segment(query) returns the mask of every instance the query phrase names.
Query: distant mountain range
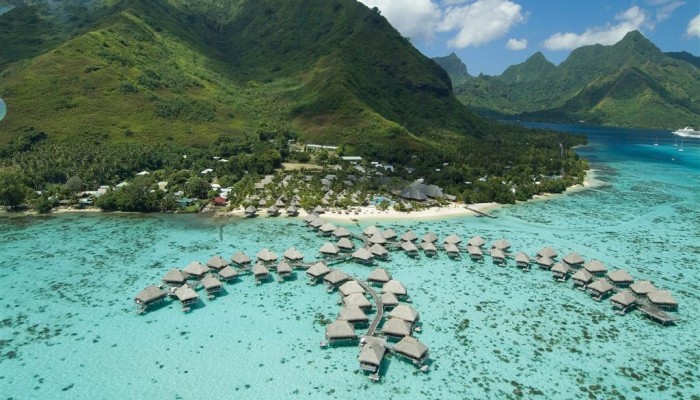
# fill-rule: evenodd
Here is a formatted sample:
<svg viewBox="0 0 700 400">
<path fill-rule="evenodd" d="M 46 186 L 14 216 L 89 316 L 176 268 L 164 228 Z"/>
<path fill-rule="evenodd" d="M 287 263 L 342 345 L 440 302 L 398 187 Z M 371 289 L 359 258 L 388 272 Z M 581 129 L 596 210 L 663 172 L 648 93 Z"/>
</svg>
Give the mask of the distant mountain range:
<svg viewBox="0 0 700 400">
<path fill-rule="evenodd" d="M 541 52 L 536 53 L 521 64 L 511 66 L 498 76 L 470 76 L 464 64 L 454 55 L 435 59 L 448 73 L 453 81 L 457 97 L 466 105 L 479 113 L 498 118 L 569 123 L 585 122 L 591 124 L 666 129 L 689 125 L 700 126 L 700 58 L 687 52 L 663 53 L 638 31 L 632 31 L 616 44 L 611 46 L 595 45 L 575 49 L 566 60 L 557 66 L 548 61 Z"/>
</svg>

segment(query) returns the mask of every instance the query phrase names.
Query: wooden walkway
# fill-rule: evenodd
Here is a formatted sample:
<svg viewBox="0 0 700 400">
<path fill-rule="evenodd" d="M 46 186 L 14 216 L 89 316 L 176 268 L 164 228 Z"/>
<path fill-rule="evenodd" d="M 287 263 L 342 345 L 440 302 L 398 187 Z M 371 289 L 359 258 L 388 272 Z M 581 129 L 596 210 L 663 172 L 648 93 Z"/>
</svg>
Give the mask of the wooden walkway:
<svg viewBox="0 0 700 400">
<path fill-rule="evenodd" d="M 639 306 L 638 308 L 643 314 L 656 322 L 660 323 L 662 325 L 667 325 L 674 324 L 678 319 L 668 314 L 657 307 L 649 305 Z"/>
<path fill-rule="evenodd" d="M 366 291 L 370 293 L 375 302 L 377 310 L 376 314 L 374 319 L 370 325 L 366 333 L 366 336 L 374 336 L 376 330 L 383 317 L 384 308 L 383 303 L 380 297 L 372 287 L 365 282 L 360 280 L 356 280 Z"/>
<path fill-rule="evenodd" d="M 497 217 L 492 215 L 470 207 L 469 206 L 465 206 L 466 209 L 475 213 L 481 216 L 484 216 L 489 218 L 496 219 Z"/>
</svg>

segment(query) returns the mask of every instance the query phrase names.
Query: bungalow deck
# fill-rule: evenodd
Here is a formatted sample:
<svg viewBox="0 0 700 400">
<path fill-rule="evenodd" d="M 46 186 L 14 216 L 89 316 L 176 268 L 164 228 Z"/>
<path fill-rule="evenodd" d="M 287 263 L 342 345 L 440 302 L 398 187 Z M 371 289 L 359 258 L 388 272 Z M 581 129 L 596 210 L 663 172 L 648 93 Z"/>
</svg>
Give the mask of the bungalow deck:
<svg viewBox="0 0 700 400">
<path fill-rule="evenodd" d="M 654 306 L 646 305 L 638 308 L 641 313 L 652 320 L 664 326 L 675 324 L 679 319 L 670 315 L 658 308 Z"/>
</svg>

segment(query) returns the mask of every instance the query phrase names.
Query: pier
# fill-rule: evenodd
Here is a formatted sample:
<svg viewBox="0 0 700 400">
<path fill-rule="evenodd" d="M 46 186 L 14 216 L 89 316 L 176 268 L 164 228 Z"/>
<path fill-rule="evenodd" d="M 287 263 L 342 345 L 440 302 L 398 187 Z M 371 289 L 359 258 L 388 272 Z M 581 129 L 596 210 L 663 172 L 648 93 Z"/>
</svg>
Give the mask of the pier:
<svg viewBox="0 0 700 400">
<path fill-rule="evenodd" d="M 641 313 L 647 317 L 659 323 L 664 326 L 674 324 L 678 319 L 670 315 L 658 308 L 654 306 L 650 305 L 646 305 L 638 308 Z"/>
<path fill-rule="evenodd" d="M 491 214 L 483 212 L 479 210 L 472 208 L 469 206 L 465 206 L 466 209 L 475 213 L 479 215 L 480 216 L 488 217 L 489 218 L 496 219 L 497 217 Z"/>
<path fill-rule="evenodd" d="M 368 292 L 372 297 L 375 302 L 377 310 L 376 314 L 374 319 L 370 325 L 367 331 L 366 336 L 374 336 L 376 329 L 381 321 L 383 317 L 384 309 L 383 303 L 380 297 L 373 288 L 364 281 L 356 280 L 360 286 Z"/>
</svg>

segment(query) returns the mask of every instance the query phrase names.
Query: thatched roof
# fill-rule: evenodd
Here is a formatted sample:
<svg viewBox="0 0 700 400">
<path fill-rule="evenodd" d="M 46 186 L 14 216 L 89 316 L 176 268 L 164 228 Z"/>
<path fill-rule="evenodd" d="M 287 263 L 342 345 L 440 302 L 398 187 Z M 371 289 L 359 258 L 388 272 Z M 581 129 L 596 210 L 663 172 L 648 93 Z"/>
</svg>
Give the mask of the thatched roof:
<svg viewBox="0 0 700 400">
<path fill-rule="evenodd" d="M 618 293 L 611 297 L 611 302 L 619 304 L 626 307 L 636 302 L 637 299 L 630 291 L 626 290 Z"/>
<path fill-rule="evenodd" d="M 349 280 L 350 276 L 346 273 L 338 269 L 336 269 L 326 274 L 323 280 L 328 283 L 335 286 L 345 282 Z"/>
<path fill-rule="evenodd" d="M 433 243 L 437 241 L 438 239 L 437 235 L 436 235 L 432 232 L 428 232 L 422 237 L 422 241 L 425 242 Z"/>
<path fill-rule="evenodd" d="M 675 307 L 679 305 L 677 301 L 668 290 L 662 290 L 660 291 L 654 291 L 647 294 L 649 301 L 656 305 L 660 305 L 671 306 Z"/>
<path fill-rule="evenodd" d="M 376 233 L 381 231 L 374 225 L 371 225 L 364 229 L 363 232 L 364 235 L 370 237 Z"/>
<path fill-rule="evenodd" d="M 381 257 L 387 254 L 388 254 L 388 250 L 385 249 L 382 245 L 378 244 L 373 244 L 369 249 L 370 252 L 375 256 Z"/>
<path fill-rule="evenodd" d="M 294 214 L 298 213 L 298 209 L 299 210 L 297 206 L 292 204 L 286 210 L 287 214 Z"/>
<path fill-rule="evenodd" d="M 383 237 L 388 240 L 392 240 L 396 239 L 398 235 L 397 234 L 393 229 L 389 228 L 382 232 Z"/>
<path fill-rule="evenodd" d="M 272 262 L 277 260 L 277 255 L 268 249 L 262 249 L 259 253 L 258 251 L 257 257 L 260 261 L 267 262 Z"/>
<path fill-rule="evenodd" d="M 567 254 L 563 259 L 563 261 L 570 265 L 580 265 L 584 263 L 586 261 L 578 254 L 579 253 L 574 252 Z"/>
<path fill-rule="evenodd" d="M 390 307 L 395 306 L 399 304 L 399 301 L 395 294 L 387 292 L 388 293 L 382 293 L 381 297 L 382 303 L 383 303 L 385 307 Z"/>
<path fill-rule="evenodd" d="M 267 210 L 267 213 L 270 214 L 274 215 L 279 213 L 279 207 L 275 205 L 271 205 Z"/>
<path fill-rule="evenodd" d="M 587 270 L 583 269 L 581 269 L 576 272 L 572 277 L 573 280 L 580 281 L 585 283 L 590 282 L 593 278 L 592 274 L 590 274 Z"/>
<path fill-rule="evenodd" d="M 506 257 L 502 250 L 501 250 L 497 248 L 492 248 L 490 251 L 490 255 L 492 258 L 499 259 L 505 259 Z"/>
<path fill-rule="evenodd" d="M 408 230 L 404 235 L 402 235 L 400 239 L 403 241 L 408 242 L 412 242 L 418 239 L 418 238 L 412 230 Z"/>
<path fill-rule="evenodd" d="M 526 253 L 522 252 L 520 252 L 515 257 L 515 261 L 518 263 L 530 264 L 530 258 Z"/>
<path fill-rule="evenodd" d="M 283 254 L 283 257 L 289 260 L 294 261 L 298 261 L 303 260 L 304 257 L 303 254 L 294 247 L 290 247 L 290 248 L 286 250 Z"/>
<path fill-rule="evenodd" d="M 184 284 L 175 291 L 175 294 L 179 301 L 184 302 L 193 300 L 198 299 L 197 293 L 188 285 Z"/>
<path fill-rule="evenodd" d="M 377 244 L 384 244 L 388 241 L 386 239 L 380 231 L 376 231 L 369 239 L 370 243 Z"/>
<path fill-rule="evenodd" d="M 423 241 L 420 245 L 424 252 L 425 251 L 437 251 L 437 250 L 433 242 L 427 242 Z"/>
<path fill-rule="evenodd" d="M 203 286 L 206 290 L 209 290 L 222 287 L 222 283 L 215 277 L 211 275 L 206 275 L 201 281 L 201 282 Z"/>
<path fill-rule="evenodd" d="M 347 321 L 354 323 L 357 322 L 367 322 L 368 318 L 364 311 L 360 308 L 356 306 L 348 306 L 342 308 L 337 319 Z"/>
<path fill-rule="evenodd" d="M 551 258 L 556 258 L 558 255 L 556 251 L 551 247 L 550 246 L 546 246 L 544 247 L 538 251 L 537 255 L 541 257 L 545 256 Z"/>
<path fill-rule="evenodd" d="M 403 304 L 400 304 L 394 308 L 388 315 L 392 318 L 398 318 L 409 322 L 414 323 L 419 320 L 419 315 L 418 311 L 407 305 Z"/>
<path fill-rule="evenodd" d="M 324 263 L 320 262 L 318 262 L 306 270 L 306 274 L 311 277 L 315 278 L 319 278 L 331 272 L 330 268 L 327 267 Z"/>
<path fill-rule="evenodd" d="M 345 237 L 339 240 L 336 244 L 340 249 L 350 250 L 354 248 L 355 246 L 353 242 L 349 239 L 349 238 Z"/>
<path fill-rule="evenodd" d="M 320 226 L 319 229 L 322 232 L 326 233 L 330 233 L 334 232 L 337 228 L 335 225 L 329 222 L 327 222 Z"/>
<path fill-rule="evenodd" d="M 554 262 L 550 257 L 546 256 L 542 256 L 535 262 L 539 265 L 551 268 L 554 263 Z"/>
<path fill-rule="evenodd" d="M 353 325 L 347 321 L 337 320 L 327 326 L 326 331 L 326 338 L 331 339 L 353 339 L 357 337 Z"/>
<path fill-rule="evenodd" d="M 381 330 L 382 333 L 386 335 L 397 336 L 401 336 L 405 337 L 410 335 L 412 331 L 412 325 L 408 322 L 404 320 L 397 318 L 389 318 L 384 324 Z"/>
<path fill-rule="evenodd" d="M 313 210 L 314 213 L 319 214 L 325 213 L 325 212 L 324 208 L 319 205 L 317 205 Z"/>
<path fill-rule="evenodd" d="M 254 214 L 257 212 L 257 208 L 253 205 L 251 205 L 246 208 L 245 207 L 244 213 L 247 214 Z"/>
<path fill-rule="evenodd" d="M 502 238 L 498 240 L 493 243 L 492 248 L 498 249 L 501 250 L 505 250 L 510 249 L 511 245 L 508 240 Z"/>
<path fill-rule="evenodd" d="M 415 338 L 410 336 L 406 336 L 394 346 L 394 351 L 414 359 L 423 359 L 428 352 L 428 347 Z"/>
<path fill-rule="evenodd" d="M 324 225 L 324 221 L 319 218 L 317 218 L 309 222 L 309 227 L 310 226 L 317 229 Z"/>
<path fill-rule="evenodd" d="M 269 273 L 269 271 L 263 264 L 257 263 L 252 267 L 252 272 L 254 276 L 267 276 Z"/>
<path fill-rule="evenodd" d="M 315 220 L 319 219 L 318 215 L 311 213 L 310 213 L 304 218 L 304 222 L 305 222 L 308 224 Z"/>
<path fill-rule="evenodd" d="M 619 284 L 631 283 L 635 280 L 633 278 L 627 271 L 623 270 L 616 270 L 607 274 L 608 278 L 614 283 Z"/>
<path fill-rule="evenodd" d="M 340 252 L 340 248 L 336 245 L 332 243 L 328 242 L 327 242 L 320 248 L 319 252 L 323 254 L 331 255 L 335 255 L 339 253 Z"/>
<path fill-rule="evenodd" d="M 181 284 L 186 282 L 189 277 L 188 274 L 178 269 L 172 269 L 166 273 L 162 279 L 163 282 L 168 283 L 176 283 Z"/>
<path fill-rule="evenodd" d="M 352 254 L 352 257 L 360 260 L 365 261 L 371 260 L 373 256 L 372 255 L 366 248 L 360 248 Z"/>
<path fill-rule="evenodd" d="M 224 259 L 221 256 L 217 255 L 207 261 L 207 266 L 211 268 L 216 270 L 220 270 L 229 265 L 229 262 Z"/>
<path fill-rule="evenodd" d="M 210 269 L 206 266 L 197 261 L 192 261 L 191 263 L 186 266 L 183 270 L 183 271 L 189 275 L 201 277 L 202 276 L 210 271 Z"/>
<path fill-rule="evenodd" d="M 651 292 L 657 291 L 654 285 L 648 280 L 638 281 L 630 285 L 630 289 L 637 295 L 645 295 Z"/>
<path fill-rule="evenodd" d="M 401 282 L 397 280 L 391 280 L 383 284 L 382 292 L 392 293 L 398 296 L 402 296 L 407 294 L 407 290 L 405 286 Z"/>
<path fill-rule="evenodd" d="M 458 253 L 460 252 L 459 249 L 456 244 L 452 243 L 446 243 L 444 246 L 444 250 L 448 253 Z"/>
<path fill-rule="evenodd" d="M 468 246 L 480 247 L 484 245 L 486 243 L 484 239 L 480 236 L 474 236 L 476 237 L 472 237 L 468 242 Z"/>
<path fill-rule="evenodd" d="M 427 195 L 418 187 L 410 186 L 405 188 L 401 191 L 399 195 L 403 198 L 408 200 L 423 201 L 427 200 Z"/>
<path fill-rule="evenodd" d="M 569 268 L 568 264 L 561 262 L 557 262 L 551 269 L 552 273 L 557 273 L 565 275 L 566 273 L 567 275 L 570 270 L 570 266 Z"/>
<path fill-rule="evenodd" d="M 238 276 L 238 271 L 231 267 L 232 266 L 228 266 L 218 271 L 219 276 L 226 280 L 234 278 Z"/>
<path fill-rule="evenodd" d="M 292 268 L 287 262 L 283 260 L 276 267 L 277 274 L 284 273 L 288 274 L 292 272 Z"/>
<path fill-rule="evenodd" d="M 445 244 L 459 244 L 462 240 L 459 236 L 455 234 L 450 234 L 452 235 L 447 236 L 444 241 Z"/>
<path fill-rule="evenodd" d="M 245 253 L 241 252 L 236 252 L 231 258 L 231 260 L 235 263 L 239 265 L 242 265 L 247 264 L 251 262 L 251 260 Z"/>
<path fill-rule="evenodd" d="M 358 293 L 354 293 L 344 297 L 342 301 L 344 306 L 357 306 L 363 308 L 371 308 L 371 304 L 367 298 L 362 294 Z"/>
<path fill-rule="evenodd" d="M 613 290 L 614 289 L 612 285 L 605 279 L 598 279 L 592 283 L 587 286 L 588 289 L 600 293 L 606 293 Z"/>
<path fill-rule="evenodd" d="M 348 237 L 352 235 L 352 234 L 347 228 L 343 227 L 338 227 L 337 229 L 332 232 L 333 236 L 338 237 L 336 238 Z"/>
<path fill-rule="evenodd" d="M 364 294 L 365 290 L 356 280 L 351 280 L 341 285 L 338 289 L 340 293 L 344 296 L 348 296 L 355 293 Z"/>
<path fill-rule="evenodd" d="M 159 300 L 166 297 L 167 293 L 163 290 L 156 286 L 152 285 L 147 287 L 135 296 L 135 300 L 147 304 Z"/>
<path fill-rule="evenodd" d="M 378 343 L 374 342 L 373 343 L 364 345 L 361 350 L 358 360 L 360 363 L 379 366 L 386 351 L 386 347 Z"/>
<path fill-rule="evenodd" d="M 600 261 L 595 259 L 592 259 L 584 265 L 584 268 L 589 272 L 593 274 L 602 273 L 606 272 L 607 270 L 606 266 Z"/>
<path fill-rule="evenodd" d="M 483 252 L 481 248 L 482 247 L 474 246 L 467 246 L 467 250 L 471 257 L 472 256 L 483 256 Z"/>
<path fill-rule="evenodd" d="M 409 241 L 408 241 L 401 243 L 401 247 L 404 251 L 409 252 L 414 252 L 418 251 L 418 249 L 413 242 Z"/>
<path fill-rule="evenodd" d="M 377 268 L 371 272 L 368 278 L 368 281 L 371 281 L 384 283 L 389 282 L 392 278 L 391 274 L 386 270 L 382 268 Z"/>
</svg>

